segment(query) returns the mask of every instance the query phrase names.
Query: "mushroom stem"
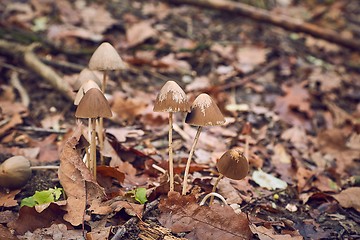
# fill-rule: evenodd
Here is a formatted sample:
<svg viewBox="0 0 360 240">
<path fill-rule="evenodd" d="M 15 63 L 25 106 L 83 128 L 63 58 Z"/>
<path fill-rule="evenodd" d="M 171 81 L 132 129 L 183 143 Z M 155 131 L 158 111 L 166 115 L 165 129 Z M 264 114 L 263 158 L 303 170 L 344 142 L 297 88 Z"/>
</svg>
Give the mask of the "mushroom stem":
<svg viewBox="0 0 360 240">
<path fill-rule="evenodd" d="M 225 205 L 227 205 L 227 203 L 224 197 L 221 195 L 217 193 L 213 192 L 212 192 L 208 194 L 202 199 L 202 201 L 198 204 L 201 206 L 203 206 L 204 205 L 206 201 L 209 197 L 214 198 L 214 196 L 218 197 L 224 204 Z M 209 206 L 211 206 L 211 203 L 209 203 Z"/>
<path fill-rule="evenodd" d="M 174 177 L 173 160 L 173 150 L 172 137 L 173 119 L 173 113 L 171 112 L 169 112 L 169 134 L 168 138 L 169 138 L 168 142 L 169 160 L 169 167 L 170 185 L 170 191 L 174 191 Z"/>
<path fill-rule="evenodd" d="M 104 156 L 102 154 L 104 147 L 104 139 L 103 122 L 103 118 L 101 117 L 99 118 L 98 127 L 98 137 L 99 141 L 100 157 L 100 161 L 101 165 L 104 165 Z"/>
<path fill-rule="evenodd" d="M 93 173 L 94 179 L 96 179 L 96 120 L 91 118 L 88 120 L 91 121 L 91 133 L 90 150 L 90 160 L 89 167 L 90 165 L 89 171 Z"/>
<path fill-rule="evenodd" d="M 224 175 L 220 173 L 220 174 L 216 180 L 216 182 L 215 182 L 213 187 L 212 192 L 216 192 L 216 190 L 217 186 L 220 181 L 224 176 Z M 214 198 L 214 196 L 211 196 L 209 204 L 210 206 L 213 202 Z"/>
<path fill-rule="evenodd" d="M 196 146 L 202 129 L 202 126 L 199 126 L 197 130 L 197 131 L 192 147 L 190 152 L 188 158 L 186 165 L 184 176 L 182 192 L 182 195 L 186 195 L 187 184 L 187 180 L 190 167 L 190 165 L 195 149 Z"/>
<path fill-rule="evenodd" d="M 247 158 L 245 159 L 249 159 L 249 136 L 247 133 L 245 136 L 245 143 L 244 156 Z"/>
<path fill-rule="evenodd" d="M 100 161 L 101 165 L 104 165 L 104 157 L 102 154 L 102 153 L 104 146 L 104 140 L 103 123 L 103 119 L 101 116 L 99 119 L 99 124 L 98 135 L 99 141 L 100 157 Z M 107 81 L 107 72 L 106 69 L 103 73 L 103 79 L 101 89 L 101 91 L 105 94 L 106 87 Z"/>
<path fill-rule="evenodd" d="M 51 165 L 47 166 L 31 166 L 30 169 L 33 170 L 58 170 L 59 168 L 59 166 Z"/>
</svg>

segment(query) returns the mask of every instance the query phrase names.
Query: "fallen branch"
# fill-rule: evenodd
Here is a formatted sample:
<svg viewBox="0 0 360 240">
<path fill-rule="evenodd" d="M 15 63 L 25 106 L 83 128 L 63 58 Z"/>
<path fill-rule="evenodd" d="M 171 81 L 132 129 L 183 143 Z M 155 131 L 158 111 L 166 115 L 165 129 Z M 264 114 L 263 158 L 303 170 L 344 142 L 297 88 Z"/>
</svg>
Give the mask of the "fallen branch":
<svg viewBox="0 0 360 240">
<path fill-rule="evenodd" d="M 33 49 L 37 46 L 33 44 L 28 46 L 25 46 L 17 43 L 13 43 L 5 40 L 0 40 L 0 52 L 3 52 L 24 62 L 25 65 L 31 70 L 40 76 L 50 84 L 55 90 L 59 92 L 69 100 L 73 101 L 75 95 L 71 91 L 71 87 L 51 68 L 40 61 L 38 57 L 34 54 Z"/>
<path fill-rule="evenodd" d="M 209 8 L 227 11 L 239 14 L 246 17 L 259 21 L 272 24 L 293 32 L 303 32 L 318 38 L 324 39 L 330 42 L 338 44 L 348 48 L 353 49 L 360 51 L 360 41 L 354 40 L 355 39 L 344 38 L 337 32 L 317 26 L 313 24 L 305 22 L 299 19 L 295 19 L 284 15 L 276 14 L 270 12 L 266 10 L 257 8 L 243 3 L 230 1 L 226 0 L 165 0 L 168 2 L 172 3 L 189 4 L 201 7 Z"/>
</svg>

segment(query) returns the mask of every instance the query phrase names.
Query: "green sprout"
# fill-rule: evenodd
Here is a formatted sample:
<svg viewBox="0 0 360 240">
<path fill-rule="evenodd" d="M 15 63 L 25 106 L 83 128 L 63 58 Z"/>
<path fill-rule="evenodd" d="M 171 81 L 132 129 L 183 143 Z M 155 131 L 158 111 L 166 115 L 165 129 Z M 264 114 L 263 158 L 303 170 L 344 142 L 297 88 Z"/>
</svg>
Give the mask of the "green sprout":
<svg viewBox="0 0 360 240">
<path fill-rule="evenodd" d="M 146 189 L 144 188 L 137 188 L 128 192 L 127 193 L 138 202 L 141 204 L 145 204 L 148 200 L 146 196 Z"/>
<path fill-rule="evenodd" d="M 63 191 L 63 189 L 61 188 L 56 188 L 56 186 L 53 190 L 53 188 L 49 188 L 48 190 L 38 191 L 36 191 L 34 195 L 26 198 L 22 199 L 20 206 L 21 207 L 26 206 L 30 207 L 34 207 L 34 206 L 46 203 L 50 203 L 53 202 L 58 201 Z"/>
</svg>

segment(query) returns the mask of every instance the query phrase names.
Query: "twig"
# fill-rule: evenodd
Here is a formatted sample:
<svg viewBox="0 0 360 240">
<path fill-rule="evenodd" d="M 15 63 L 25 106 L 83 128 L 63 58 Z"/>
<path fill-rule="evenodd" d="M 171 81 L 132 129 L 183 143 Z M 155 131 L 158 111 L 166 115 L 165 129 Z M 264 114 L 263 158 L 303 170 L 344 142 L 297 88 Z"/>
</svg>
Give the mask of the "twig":
<svg viewBox="0 0 360 240">
<path fill-rule="evenodd" d="M 49 83 L 53 88 L 59 92 L 64 96 L 73 102 L 74 95 L 71 91 L 71 87 L 51 68 L 40 61 L 38 57 L 34 54 L 33 49 L 38 45 L 34 44 L 27 46 L 22 45 L 17 43 L 13 43 L 5 40 L 0 40 L 0 52 L 3 52 L 17 58 L 24 62 L 25 65 L 34 72 L 36 73 Z"/>
<path fill-rule="evenodd" d="M 283 15 L 279 14 L 275 14 L 263 9 L 260 9 L 243 3 L 225 0 L 166 0 L 167 2 L 185 4 L 189 4 L 201 7 L 227 11 L 239 14 L 246 17 L 262 22 L 269 23 L 273 25 L 278 26 L 284 29 L 295 32 L 301 32 L 306 33 L 315 37 L 323 39 L 343 46 L 352 49 L 360 51 L 360 41 L 353 39 L 346 38 L 342 37 L 339 33 L 332 30 L 328 29 L 309 23 L 302 21 L 304 20 L 296 19 Z"/>
<path fill-rule="evenodd" d="M 15 128 L 18 130 L 27 131 L 43 133 L 47 133 L 52 134 L 52 133 L 59 134 L 63 134 L 67 133 L 67 130 L 63 130 L 59 129 L 60 130 L 52 129 L 47 129 L 38 127 L 28 126 L 19 126 Z"/>
<path fill-rule="evenodd" d="M 13 87 L 17 90 L 20 96 L 22 104 L 26 107 L 28 107 L 30 103 L 30 99 L 28 94 L 24 87 L 22 85 L 20 81 L 18 76 L 18 72 L 16 71 L 12 71 L 11 73 L 10 82 Z"/>
</svg>

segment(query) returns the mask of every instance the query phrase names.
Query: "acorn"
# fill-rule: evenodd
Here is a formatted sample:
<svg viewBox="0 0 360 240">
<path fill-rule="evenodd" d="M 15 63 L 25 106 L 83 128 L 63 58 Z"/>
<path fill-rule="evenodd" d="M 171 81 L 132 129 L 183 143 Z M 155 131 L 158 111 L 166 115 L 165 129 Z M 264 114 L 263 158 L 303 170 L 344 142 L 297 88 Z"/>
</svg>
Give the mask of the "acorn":
<svg viewBox="0 0 360 240">
<path fill-rule="evenodd" d="M 30 166 L 30 161 L 26 158 L 22 156 L 14 156 L 10 158 L 9 158 L 3 162 L 0 166 L 0 187 L 12 189 L 20 188 L 24 186 L 31 176 L 32 172 Z"/>
</svg>

